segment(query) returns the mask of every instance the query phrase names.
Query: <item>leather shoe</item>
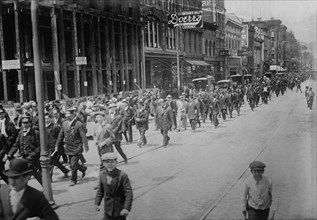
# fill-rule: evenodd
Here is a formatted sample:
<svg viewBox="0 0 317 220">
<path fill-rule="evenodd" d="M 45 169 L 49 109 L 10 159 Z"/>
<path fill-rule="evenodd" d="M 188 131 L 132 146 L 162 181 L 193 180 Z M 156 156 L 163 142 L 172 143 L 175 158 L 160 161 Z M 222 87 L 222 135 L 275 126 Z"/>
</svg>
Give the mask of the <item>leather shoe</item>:
<svg viewBox="0 0 317 220">
<path fill-rule="evenodd" d="M 77 184 L 73 181 L 72 180 L 69 186 L 75 186 Z"/>
<path fill-rule="evenodd" d="M 82 178 L 84 178 L 86 174 L 87 167 L 84 166 L 83 169 L 82 174 Z"/>
<path fill-rule="evenodd" d="M 68 178 L 69 169 L 66 173 L 65 171 L 63 178 Z"/>
</svg>

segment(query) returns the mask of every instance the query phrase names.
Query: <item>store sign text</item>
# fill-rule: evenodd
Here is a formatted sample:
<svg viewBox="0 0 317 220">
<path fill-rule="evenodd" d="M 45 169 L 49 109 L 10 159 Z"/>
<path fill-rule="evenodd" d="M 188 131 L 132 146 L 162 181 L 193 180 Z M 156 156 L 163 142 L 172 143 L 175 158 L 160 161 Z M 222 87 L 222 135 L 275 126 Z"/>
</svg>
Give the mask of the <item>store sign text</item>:
<svg viewBox="0 0 317 220">
<path fill-rule="evenodd" d="M 195 28 L 200 28 L 203 26 L 202 17 L 202 11 L 187 11 L 189 12 L 173 13 L 168 15 L 168 27 L 171 28 L 180 28 L 184 29 Z"/>
</svg>

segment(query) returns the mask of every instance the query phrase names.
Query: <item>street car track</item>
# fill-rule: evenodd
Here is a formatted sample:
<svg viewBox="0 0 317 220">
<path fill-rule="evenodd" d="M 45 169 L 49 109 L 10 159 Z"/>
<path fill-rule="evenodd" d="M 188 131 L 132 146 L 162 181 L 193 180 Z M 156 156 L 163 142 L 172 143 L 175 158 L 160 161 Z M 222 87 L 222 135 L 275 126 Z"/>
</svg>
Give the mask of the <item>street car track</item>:
<svg viewBox="0 0 317 220">
<path fill-rule="evenodd" d="M 207 210 L 205 213 L 204 213 L 198 218 L 197 219 L 201 220 L 205 220 L 216 207 L 222 200 L 230 191 L 244 175 L 249 168 L 250 167 L 246 167 L 233 181 L 225 190 L 222 194 L 220 194 L 217 198 L 211 205 Z M 276 136 L 281 126 L 286 122 L 287 122 L 287 119 L 294 110 L 296 106 L 295 104 L 293 107 L 293 108 L 288 111 L 288 113 L 284 119 L 285 120 L 282 120 L 276 128 L 273 135 L 267 140 L 259 152 L 256 156 L 250 163 L 253 161 L 258 159 L 261 154 L 265 151 L 272 141 Z"/>
</svg>

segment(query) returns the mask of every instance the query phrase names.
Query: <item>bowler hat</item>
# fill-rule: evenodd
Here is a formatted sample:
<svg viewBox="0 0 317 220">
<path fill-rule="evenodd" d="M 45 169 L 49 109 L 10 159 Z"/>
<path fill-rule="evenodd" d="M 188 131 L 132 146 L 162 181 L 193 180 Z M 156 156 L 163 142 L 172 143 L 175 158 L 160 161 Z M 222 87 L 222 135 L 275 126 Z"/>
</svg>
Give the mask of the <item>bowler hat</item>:
<svg viewBox="0 0 317 220">
<path fill-rule="evenodd" d="M 249 167 L 251 170 L 254 169 L 258 169 L 265 170 L 263 169 L 267 166 L 265 164 L 259 161 L 254 161 L 250 163 Z"/>
<path fill-rule="evenodd" d="M 116 154 L 112 152 L 108 152 L 110 153 L 105 153 L 105 154 L 101 156 L 101 160 L 104 161 L 104 160 L 108 160 L 113 159 L 111 160 L 116 160 L 117 158 Z"/>
<path fill-rule="evenodd" d="M 27 160 L 23 159 L 12 159 L 9 164 L 9 169 L 3 172 L 3 174 L 9 177 L 14 177 L 24 175 L 32 172 L 32 169 L 29 167 L 28 162 Z"/>
</svg>

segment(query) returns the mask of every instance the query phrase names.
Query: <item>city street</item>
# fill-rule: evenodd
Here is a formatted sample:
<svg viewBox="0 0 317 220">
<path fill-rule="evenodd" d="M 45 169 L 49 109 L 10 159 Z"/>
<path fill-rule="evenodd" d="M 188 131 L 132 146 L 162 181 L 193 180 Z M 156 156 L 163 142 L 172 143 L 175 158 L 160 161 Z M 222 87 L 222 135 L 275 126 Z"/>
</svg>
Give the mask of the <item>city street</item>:
<svg viewBox="0 0 317 220">
<path fill-rule="evenodd" d="M 130 145 L 123 145 L 123 149 L 130 158 L 127 165 L 123 164 L 120 155 L 118 168 L 124 171 L 129 175 L 134 192 L 134 200 L 129 220 L 171 219 L 241 219 L 241 213 L 243 186 L 243 182 L 250 173 L 248 166 L 250 162 L 256 159 L 264 162 L 267 166 L 265 174 L 273 179 L 273 190 L 276 201 L 273 208 L 276 209 L 275 219 L 316 219 L 316 102 L 311 110 L 307 109 L 304 93 L 297 93 L 288 89 L 284 96 L 274 97 L 267 105 L 261 104 L 252 112 L 246 103 L 242 108 L 241 114 L 238 118 L 234 111 L 234 117 L 224 121 L 220 118 L 220 126 L 215 130 L 209 120 L 194 132 L 189 129 L 180 132 L 172 131 L 170 144 L 167 148 L 162 147 L 162 138 L 159 131 L 155 131 L 152 121 L 148 133 L 148 144 L 140 149 L 135 143 Z M 96 191 L 92 189 L 97 183 L 100 162 L 91 140 L 90 149 L 86 155 L 88 170 L 85 179 L 79 178 L 78 185 L 69 188 L 70 179 L 61 179 L 62 173 L 56 169 L 52 184 L 55 202 L 60 207 L 56 210 L 61 219 L 101 219 L 103 212 L 103 202 L 99 213 L 94 210 L 94 199 Z M 316 86 L 314 81 L 306 81 L 302 86 L 303 92 L 306 85 L 312 86 L 316 92 Z M 41 189 L 33 179 L 30 184 Z M 134 140 L 140 137 L 135 133 Z"/>
</svg>

